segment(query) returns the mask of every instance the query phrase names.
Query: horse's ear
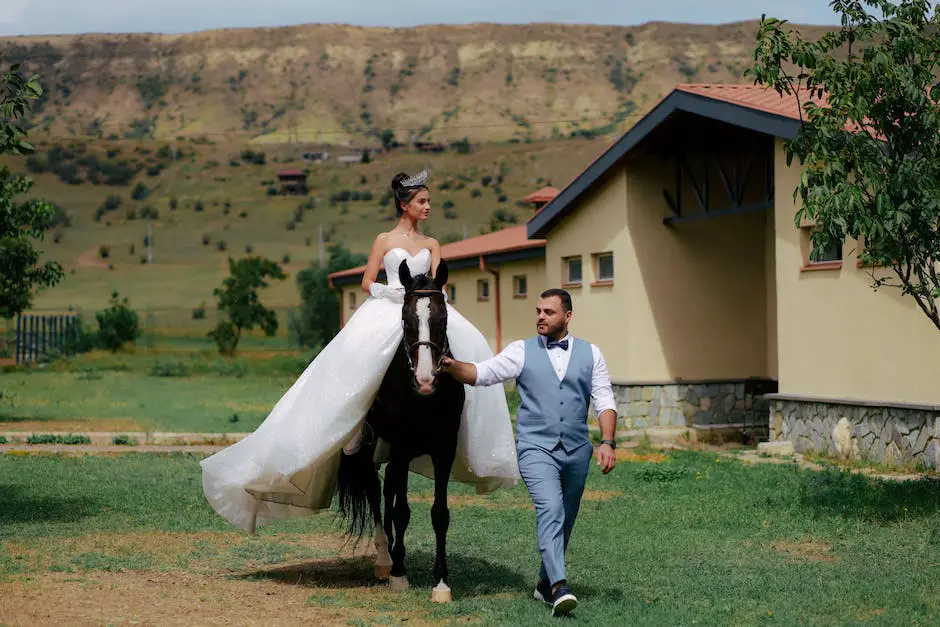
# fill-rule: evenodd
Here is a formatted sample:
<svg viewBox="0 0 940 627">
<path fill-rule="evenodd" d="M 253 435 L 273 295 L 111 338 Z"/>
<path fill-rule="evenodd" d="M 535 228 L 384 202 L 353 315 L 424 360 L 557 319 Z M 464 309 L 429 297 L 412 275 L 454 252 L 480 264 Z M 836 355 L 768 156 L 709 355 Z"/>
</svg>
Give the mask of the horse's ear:
<svg viewBox="0 0 940 627">
<path fill-rule="evenodd" d="M 411 291 L 413 280 L 410 270 L 407 264 L 407 260 L 403 260 L 400 264 L 398 271 L 399 275 L 399 279 L 406 291 Z"/>
<path fill-rule="evenodd" d="M 446 262 L 444 259 L 441 259 L 437 268 L 435 277 L 434 278 L 434 282 L 437 289 L 442 289 L 447 282 L 448 276 L 448 270 Z"/>
</svg>

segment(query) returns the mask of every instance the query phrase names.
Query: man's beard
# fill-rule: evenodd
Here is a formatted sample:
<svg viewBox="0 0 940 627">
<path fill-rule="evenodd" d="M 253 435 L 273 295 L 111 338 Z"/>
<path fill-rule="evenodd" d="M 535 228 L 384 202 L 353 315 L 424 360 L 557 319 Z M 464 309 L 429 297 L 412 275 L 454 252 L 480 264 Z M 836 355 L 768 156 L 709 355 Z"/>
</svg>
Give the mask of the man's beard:
<svg viewBox="0 0 940 627">
<path fill-rule="evenodd" d="M 548 327 L 545 332 L 539 332 L 539 334 L 543 336 L 548 337 L 563 335 L 564 327 L 564 323 Z"/>
</svg>

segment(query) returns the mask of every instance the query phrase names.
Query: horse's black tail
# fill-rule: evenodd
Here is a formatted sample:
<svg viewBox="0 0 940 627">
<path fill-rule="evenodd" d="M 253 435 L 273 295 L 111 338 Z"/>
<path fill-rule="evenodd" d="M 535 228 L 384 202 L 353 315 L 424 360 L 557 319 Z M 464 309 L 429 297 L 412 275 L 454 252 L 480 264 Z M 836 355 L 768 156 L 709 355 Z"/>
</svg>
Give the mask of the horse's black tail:
<svg viewBox="0 0 940 627">
<path fill-rule="evenodd" d="M 375 445 L 375 441 L 364 432 L 359 450 L 350 456 L 342 452 L 338 475 L 339 503 L 339 513 L 347 525 L 347 534 L 360 538 L 367 533 L 371 533 L 378 511 L 380 490 L 379 473 L 373 460 Z M 368 425 L 363 428 L 369 430 Z"/>
</svg>

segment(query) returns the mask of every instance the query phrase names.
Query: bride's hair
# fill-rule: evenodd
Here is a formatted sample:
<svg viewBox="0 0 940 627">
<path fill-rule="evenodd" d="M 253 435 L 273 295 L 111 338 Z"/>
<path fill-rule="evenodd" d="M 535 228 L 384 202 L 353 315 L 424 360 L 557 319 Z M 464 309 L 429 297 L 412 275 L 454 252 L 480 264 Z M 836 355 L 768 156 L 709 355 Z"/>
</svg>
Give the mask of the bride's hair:
<svg viewBox="0 0 940 627">
<path fill-rule="evenodd" d="M 408 204 L 421 189 L 427 189 L 426 185 L 421 185 L 413 187 L 403 187 L 402 182 L 410 178 L 408 174 L 401 172 L 393 176 L 391 183 L 391 187 L 395 200 L 396 214 L 400 216 L 404 213 L 402 208 L 402 204 Z"/>
</svg>

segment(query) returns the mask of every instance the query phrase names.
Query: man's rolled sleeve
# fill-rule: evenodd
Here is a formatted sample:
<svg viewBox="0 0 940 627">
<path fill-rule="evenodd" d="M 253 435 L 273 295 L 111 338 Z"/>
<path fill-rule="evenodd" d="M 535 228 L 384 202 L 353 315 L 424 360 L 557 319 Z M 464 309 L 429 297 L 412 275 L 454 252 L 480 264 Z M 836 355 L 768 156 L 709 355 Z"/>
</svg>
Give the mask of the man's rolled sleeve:
<svg viewBox="0 0 940 627">
<path fill-rule="evenodd" d="M 616 401 L 613 393 L 611 381 L 608 369 L 604 358 L 599 348 L 592 344 L 592 350 L 594 358 L 594 363 L 592 375 L 592 390 L 591 394 L 593 401 L 594 409 L 597 414 L 609 409 L 616 413 L 617 407 Z"/>
<path fill-rule="evenodd" d="M 502 351 L 492 358 L 479 362 L 473 362 L 477 372 L 475 385 L 482 386 L 487 386 L 518 378 L 524 366 L 525 354 L 524 342 L 520 340 L 510 344 Z"/>
</svg>

